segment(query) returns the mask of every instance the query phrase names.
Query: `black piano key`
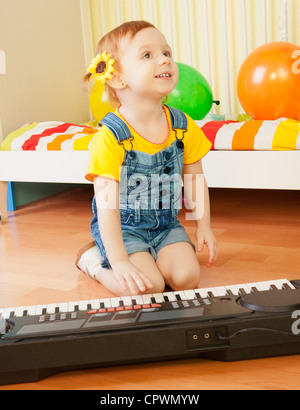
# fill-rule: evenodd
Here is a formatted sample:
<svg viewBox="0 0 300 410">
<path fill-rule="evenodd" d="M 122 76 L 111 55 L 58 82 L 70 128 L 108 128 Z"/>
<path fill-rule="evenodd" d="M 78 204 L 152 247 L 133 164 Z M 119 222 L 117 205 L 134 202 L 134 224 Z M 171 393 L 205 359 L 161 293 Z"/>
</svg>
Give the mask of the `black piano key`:
<svg viewBox="0 0 300 410">
<path fill-rule="evenodd" d="M 55 314 L 60 313 L 58 305 L 55 309 Z"/>
<path fill-rule="evenodd" d="M 275 286 L 277 285 L 272 284 L 271 286 L 270 284 L 270 290 L 277 290 L 279 289 Z"/>
<path fill-rule="evenodd" d="M 243 288 L 239 288 L 239 294 L 243 296 L 247 294 L 247 293 Z"/>
<path fill-rule="evenodd" d="M 156 303 L 156 301 L 155 297 L 151 297 L 151 303 Z"/>
<path fill-rule="evenodd" d="M 23 315 L 21 316 L 26 317 L 28 313 L 28 311 L 26 308 L 23 312 Z"/>
<path fill-rule="evenodd" d="M 226 293 L 227 295 L 232 297 L 235 296 L 231 290 L 229 289 L 227 289 Z"/>
<path fill-rule="evenodd" d="M 213 292 L 209 291 L 207 293 L 208 298 L 209 297 L 214 297 L 214 296 Z"/>
<path fill-rule="evenodd" d="M 122 307 L 124 307 L 124 301 L 122 300 L 119 301 L 119 306 Z"/>
<path fill-rule="evenodd" d="M 198 299 L 202 299 L 199 293 L 197 292 L 195 292 L 196 298 Z"/>
<path fill-rule="evenodd" d="M 87 310 L 91 310 L 92 308 L 92 307 L 91 303 L 88 303 L 87 306 Z"/>
<path fill-rule="evenodd" d="M 300 280 L 291 280 L 290 282 L 292 286 L 294 286 L 296 289 L 300 288 Z"/>
<path fill-rule="evenodd" d="M 137 305 L 136 299 L 132 299 L 132 303 L 133 307 L 135 305 Z"/>
<path fill-rule="evenodd" d="M 164 298 L 165 302 L 169 302 L 169 300 L 168 296 L 164 295 Z"/>
<path fill-rule="evenodd" d="M 177 301 L 181 301 L 181 296 L 178 294 L 175 295 Z"/>
<path fill-rule="evenodd" d="M 282 290 L 291 290 L 292 289 L 288 283 L 284 283 L 282 286 Z"/>
<path fill-rule="evenodd" d="M 42 315 L 46 315 L 47 313 L 47 308 L 46 307 L 42 309 Z"/>
<path fill-rule="evenodd" d="M 75 305 L 74 307 L 74 311 L 77 312 L 79 311 L 79 305 Z"/>
<path fill-rule="evenodd" d="M 260 291 L 256 288 L 258 287 L 252 287 L 251 290 L 254 294 L 254 292 L 258 292 Z"/>
</svg>

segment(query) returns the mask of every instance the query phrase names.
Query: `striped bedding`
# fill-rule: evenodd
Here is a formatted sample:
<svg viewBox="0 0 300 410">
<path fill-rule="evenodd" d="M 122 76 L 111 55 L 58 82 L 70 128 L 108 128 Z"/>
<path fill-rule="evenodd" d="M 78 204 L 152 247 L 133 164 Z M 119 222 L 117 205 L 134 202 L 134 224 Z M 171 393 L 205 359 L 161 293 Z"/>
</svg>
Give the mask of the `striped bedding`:
<svg viewBox="0 0 300 410">
<path fill-rule="evenodd" d="M 292 119 L 281 118 L 281 119 L 270 121 L 264 120 L 253 120 L 240 122 L 238 121 L 196 121 L 207 137 L 212 143 L 212 149 L 217 150 L 296 150 L 300 149 L 300 122 Z"/>
<path fill-rule="evenodd" d="M 300 149 L 300 121 L 283 118 L 273 121 L 265 121 L 255 120 L 245 121 L 216 121 L 207 118 L 201 121 L 196 121 L 207 137 L 212 143 L 212 150 L 296 150 Z M 1 150 L 10 151 L 29 151 L 61 150 L 65 151 L 80 150 L 88 150 L 92 140 L 99 128 L 86 124 L 87 125 L 74 124 L 62 122 L 42 122 L 38 123 L 34 122 L 26 125 L 10 133 L 4 140 L 1 145 Z"/>
<path fill-rule="evenodd" d="M 41 151 L 50 150 L 54 151 L 61 150 L 65 151 L 80 150 L 88 150 L 91 142 L 98 129 L 87 125 L 83 125 L 61 122 L 42 122 L 38 123 L 34 122 L 26 125 L 9 134 L 4 140 L 1 145 L 1 150 L 10 151 Z"/>
</svg>

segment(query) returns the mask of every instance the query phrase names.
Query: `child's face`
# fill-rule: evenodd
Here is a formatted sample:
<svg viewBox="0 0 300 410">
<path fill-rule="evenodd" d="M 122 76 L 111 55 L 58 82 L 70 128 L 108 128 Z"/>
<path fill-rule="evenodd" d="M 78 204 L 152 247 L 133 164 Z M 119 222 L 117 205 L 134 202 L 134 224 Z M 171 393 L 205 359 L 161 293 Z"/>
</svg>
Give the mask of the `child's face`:
<svg viewBox="0 0 300 410">
<path fill-rule="evenodd" d="M 135 37 L 130 41 L 126 40 L 124 43 L 124 51 L 121 60 L 122 73 L 121 75 L 122 79 L 126 84 L 128 90 L 141 97 L 148 98 L 161 99 L 173 91 L 177 84 L 179 72 L 177 66 L 172 57 L 172 51 L 165 38 L 161 32 L 153 28 L 146 28 L 137 33 Z"/>
</svg>

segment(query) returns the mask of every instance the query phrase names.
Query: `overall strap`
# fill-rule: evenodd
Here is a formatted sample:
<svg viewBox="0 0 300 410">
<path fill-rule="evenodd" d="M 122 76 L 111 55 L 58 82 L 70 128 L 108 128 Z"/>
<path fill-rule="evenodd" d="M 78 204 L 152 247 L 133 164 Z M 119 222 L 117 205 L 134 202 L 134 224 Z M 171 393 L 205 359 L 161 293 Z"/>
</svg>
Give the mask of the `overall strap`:
<svg viewBox="0 0 300 410">
<path fill-rule="evenodd" d="M 130 130 L 126 123 L 119 117 L 115 113 L 109 112 L 99 123 L 100 126 L 104 125 L 108 127 L 115 137 L 119 144 L 123 141 L 132 137 Z M 176 129 L 187 130 L 187 118 L 185 114 L 181 110 L 165 105 L 165 107 L 169 110 L 170 114 L 172 129 Z"/>
<path fill-rule="evenodd" d="M 119 144 L 123 141 L 132 137 L 131 133 L 126 123 L 119 117 L 115 114 L 111 112 L 109 112 L 99 123 L 100 126 L 104 125 L 108 127 L 111 132 L 112 132 Z"/>
<path fill-rule="evenodd" d="M 187 130 L 187 124 L 188 124 L 186 115 L 180 110 L 173 107 L 171 107 L 167 105 L 164 106 L 169 110 L 170 114 L 172 128 L 174 129 L 178 129 Z"/>
</svg>

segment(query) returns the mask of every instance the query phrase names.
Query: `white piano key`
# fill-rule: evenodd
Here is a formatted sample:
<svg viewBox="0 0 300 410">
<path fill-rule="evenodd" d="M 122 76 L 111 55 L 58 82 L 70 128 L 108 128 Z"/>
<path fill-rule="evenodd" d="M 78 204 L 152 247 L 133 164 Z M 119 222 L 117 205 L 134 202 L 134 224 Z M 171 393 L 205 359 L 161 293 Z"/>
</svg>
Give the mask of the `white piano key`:
<svg viewBox="0 0 300 410">
<path fill-rule="evenodd" d="M 0 310 L 0 319 L 4 318 L 4 310 L 6 309 L 2 308 Z"/>
<path fill-rule="evenodd" d="M 273 282 L 272 280 L 272 285 L 276 291 L 276 289 L 278 290 L 282 290 L 282 285 L 279 281 L 275 280 Z"/>
<path fill-rule="evenodd" d="M 100 307 L 100 300 L 98 299 L 94 300 L 92 300 L 90 301 L 91 305 L 91 308 L 94 309 L 99 309 Z"/>
<path fill-rule="evenodd" d="M 266 290 L 272 290 L 271 285 L 275 285 L 275 281 L 274 280 L 272 281 L 267 281 L 265 282 L 267 287 L 268 286 L 270 287 Z"/>
<path fill-rule="evenodd" d="M 257 288 L 257 283 L 255 282 L 251 282 L 253 283 L 247 283 L 247 285 L 250 291 L 250 293 L 253 293 L 255 291 L 254 288 L 258 289 Z"/>
<path fill-rule="evenodd" d="M 36 308 L 36 315 L 42 315 L 43 309 L 46 308 L 46 305 L 37 305 Z"/>
<path fill-rule="evenodd" d="M 195 293 L 198 293 L 199 294 L 201 298 L 205 298 L 207 297 L 207 293 L 205 289 L 206 288 L 197 288 L 196 290 L 195 288 Z"/>
<path fill-rule="evenodd" d="M 187 300 L 186 296 L 184 291 L 174 291 L 173 294 L 175 295 L 176 299 L 177 300 L 176 294 L 177 295 L 180 297 L 180 300 Z"/>
<path fill-rule="evenodd" d="M 239 288 L 234 285 L 229 285 L 231 286 L 225 286 L 226 291 L 231 291 L 233 295 L 234 295 L 238 296 L 239 294 Z"/>
<path fill-rule="evenodd" d="M 265 282 L 257 282 L 257 286 L 256 286 L 259 291 L 265 291 L 270 290 L 270 285 L 271 283 L 267 281 L 263 281 Z"/>
<path fill-rule="evenodd" d="M 274 281 L 268 281 L 270 287 L 270 291 L 271 290 L 275 289 L 273 290 L 279 289 L 277 290 L 282 290 L 281 287 L 281 286 L 277 280 L 272 280 Z"/>
<path fill-rule="evenodd" d="M 297 289 L 295 286 L 288 281 L 286 280 L 281 281 L 284 283 L 287 283 L 290 287 L 292 289 Z"/>
<path fill-rule="evenodd" d="M 279 285 L 275 280 L 273 281 L 268 281 L 269 286 L 269 290 L 281 290 Z"/>
<path fill-rule="evenodd" d="M 165 302 L 164 298 L 162 293 L 154 293 L 153 296 L 154 298 L 156 303 L 161 303 Z"/>
<path fill-rule="evenodd" d="M 13 307 L 9 307 L 11 308 L 5 308 L 4 313 L 4 317 L 5 319 L 9 319 L 11 313 L 15 311 L 15 308 Z"/>
<path fill-rule="evenodd" d="M 165 292 L 164 291 L 163 296 L 166 296 L 167 297 L 169 301 L 175 301 L 177 300 L 173 292 Z"/>
<path fill-rule="evenodd" d="M 111 300 L 110 298 L 106 298 L 104 299 L 100 299 L 100 303 L 103 303 L 105 308 L 109 308 L 112 307 L 111 304 Z"/>
<path fill-rule="evenodd" d="M 77 301 L 71 301 L 73 302 L 69 302 L 68 305 L 68 312 L 74 312 L 75 310 L 75 306 L 77 306 L 79 302 Z"/>
<path fill-rule="evenodd" d="M 79 301 L 78 306 L 79 306 L 79 310 L 82 311 L 88 310 L 88 306 L 90 303 L 90 301 L 88 300 L 84 300 L 86 301 Z"/>
<path fill-rule="evenodd" d="M 68 312 L 68 303 L 66 302 L 62 303 L 60 303 L 57 305 L 59 309 L 60 314 L 61 313 L 65 313 Z"/>
<path fill-rule="evenodd" d="M 213 292 L 215 296 L 220 296 L 218 297 L 225 296 L 227 295 L 226 291 L 227 292 L 226 288 L 224 286 L 221 286 L 214 288 L 214 292 Z"/>
<path fill-rule="evenodd" d="M 119 307 L 120 305 L 121 298 L 119 297 L 113 297 L 115 298 L 111 298 L 111 307 Z"/>
<path fill-rule="evenodd" d="M 150 304 L 152 303 L 151 298 L 154 296 L 151 294 L 144 294 L 142 295 L 143 303 L 144 304 Z"/>
<path fill-rule="evenodd" d="M 54 314 L 55 312 L 55 310 L 57 306 L 57 304 L 49 304 L 46 306 L 47 312 L 46 310 L 47 314 Z"/>
<path fill-rule="evenodd" d="M 241 291 L 242 288 L 247 294 L 251 293 L 251 288 L 249 288 L 247 284 L 237 284 L 236 286 L 239 290 L 239 294 L 242 294 Z"/>
<path fill-rule="evenodd" d="M 14 312 L 14 316 L 17 317 L 22 317 L 23 315 L 23 313 L 26 308 L 27 307 L 22 306 L 24 307 L 17 307 Z"/>
<path fill-rule="evenodd" d="M 125 297 L 121 297 L 122 302 L 123 300 L 124 306 L 131 306 L 132 304 L 132 298 L 129 296 L 123 296 Z"/>
<path fill-rule="evenodd" d="M 28 316 L 32 316 L 36 315 L 36 306 L 27 306 L 27 314 Z"/>
<path fill-rule="evenodd" d="M 184 295 L 185 293 L 186 300 L 190 300 L 198 298 L 197 297 L 194 290 L 190 289 L 186 290 L 184 290 Z"/>
<path fill-rule="evenodd" d="M 214 290 L 215 289 L 211 287 L 209 288 L 200 289 L 200 292 L 199 292 L 202 298 L 206 298 L 210 297 L 208 293 L 211 292 L 212 294 Z"/>
<path fill-rule="evenodd" d="M 290 281 L 289 281 L 286 279 L 282 279 L 275 281 L 278 283 L 279 289 L 283 289 L 283 285 L 285 284 L 289 284 L 287 285 L 292 289 L 297 289 L 294 287 L 295 286 L 291 284 Z"/>
<path fill-rule="evenodd" d="M 143 304 L 144 303 L 143 300 L 142 295 L 134 295 L 132 298 L 135 302 L 137 305 Z"/>
</svg>

